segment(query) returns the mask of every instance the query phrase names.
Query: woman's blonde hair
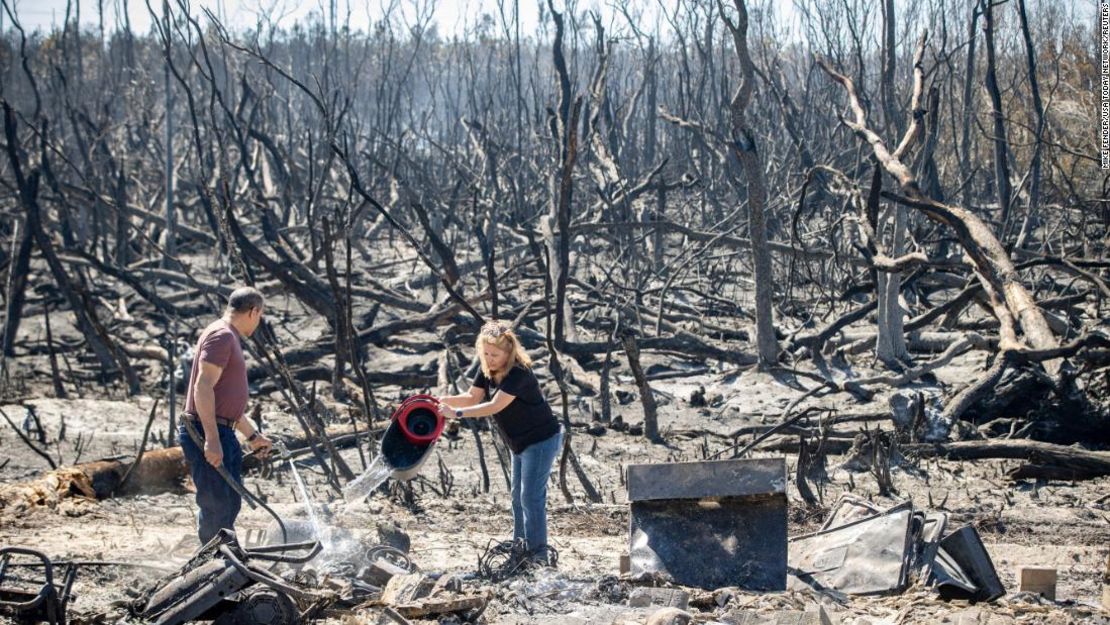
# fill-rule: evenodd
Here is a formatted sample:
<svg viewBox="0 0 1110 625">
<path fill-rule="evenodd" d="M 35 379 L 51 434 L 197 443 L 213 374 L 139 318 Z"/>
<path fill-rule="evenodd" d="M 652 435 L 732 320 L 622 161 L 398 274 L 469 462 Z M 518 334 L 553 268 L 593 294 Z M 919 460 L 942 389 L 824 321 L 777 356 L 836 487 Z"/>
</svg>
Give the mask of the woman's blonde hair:
<svg viewBox="0 0 1110 625">
<path fill-rule="evenodd" d="M 531 359 L 524 350 L 519 340 L 508 323 L 502 321 L 494 320 L 484 324 L 478 334 L 475 345 L 475 349 L 480 361 L 482 371 L 486 378 L 499 382 L 504 376 L 516 363 L 530 369 L 532 365 Z M 509 353 L 504 370 L 495 378 L 487 363 L 483 349 L 485 345 L 491 345 Z"/>
</svg>

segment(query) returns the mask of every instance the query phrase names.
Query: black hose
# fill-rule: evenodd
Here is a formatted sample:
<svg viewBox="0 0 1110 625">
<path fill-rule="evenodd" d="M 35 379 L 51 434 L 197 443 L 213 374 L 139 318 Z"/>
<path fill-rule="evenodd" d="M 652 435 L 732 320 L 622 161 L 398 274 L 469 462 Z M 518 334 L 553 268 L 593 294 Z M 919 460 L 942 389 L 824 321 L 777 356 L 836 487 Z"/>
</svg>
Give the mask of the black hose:
<svg viewBox="0 0 1110 625">
<path fill-rule="evenodd" d="M 214 467 L 221 478 L 246 501 L 253 510 L 260 506 L 275 519 L 282 533 L 282 543 L 288 543 L 288 534 L 285 524 L 278 514 L 266 504 L 252 494 L 239 482 L 230 476 L 223 464 Z M 190 418 L 183 418 L 182 423 L 193 442 L 203 451 L 204 441 Z"/>
<path fill-rule="evenodd" d="M 553 567 L 557 566 L 558 554 L 555 548 L 549 545 L 543 548 L 544 553 L 538 554 L 530 551 L 524 539 L 516 539 L 498 542 L 490 541 L 486 549 L 479 557 L 477 574 L 481 578 L 487 579 L 495 583 L 502 581 L 519 573 L 523 573 L 534 567 L 546 565 Z"/>
</svg>

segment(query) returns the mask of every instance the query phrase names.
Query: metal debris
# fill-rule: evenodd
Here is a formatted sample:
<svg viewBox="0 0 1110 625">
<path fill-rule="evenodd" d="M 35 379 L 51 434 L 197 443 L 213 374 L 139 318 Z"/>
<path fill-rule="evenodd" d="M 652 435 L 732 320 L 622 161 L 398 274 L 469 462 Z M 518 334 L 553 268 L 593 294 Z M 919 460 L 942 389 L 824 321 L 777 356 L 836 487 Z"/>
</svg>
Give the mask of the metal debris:
<svg viewBox="0 0 1110 625">
<path fill-rule="evenodd" d="M 257 565 L 259 561 L 269 562 L 304 563 L 320 551 L 320 543 L 314 542 L 271 546 L 248 549 L 240 547 L 233 532 L 223 530 L 203 547 L 177 572 L 161 580 L 135 604 L 136 615 L 156 625 L 179 625 L 192 620 L 230 614 L 238 625 L 293 625 L 321 603 L 331 599 L 328 593 L 312 590 L 278 577 Z M 286 555 L 291 551 L 307 551 L 306 555 Z"/>
<path fill-rule="evenodd" d="M 901 593 L 914 579 L 933 586 L 942 598 L 991 601 L 1005 594 L 992 562 L 975 529 L 969 525 L 948 533 L 945 513 L 915 511 L 911 502 L 905 501 L 882 511 L 871 503 L 851 495 L 844 495 L 834 506 L 820 531 L 790 539 L 791 588 L 809 587 L 859 595 Z"/>
<path fill-rule="evenodd" d="M 947 535 L 940 543 L 939 551 L 960 567 L 975 587 L 975 591 L 965 594 L 953 591 L 951 587 L 941 589 L 941 596 L 947 598 L 973 599 L 979 601 L 992 601 L 1004 595 L 1005 590 L 998 577 L 992 561 L 974 527 L 967 524 Z"/>
<path fill-rule="evenodd" d="M 823 589 L 828 588 L 851 594 L 877 594 L 898 591 L 905 587 L 909 573 L 911 524 L 913 517 L 912 507 L 907 503 L 878 514 L 811 534 L 791 539 L 790 562 L 791 572 L 797 582 L 792 583 Z"/>
<path fill-rule="evenodd" d="M 781 458 L 632 465 L 627 468 L 628 498 L 631 503 L 630 570 L 632 577 L 655 577 L 690 586 L 711 589 L 728 586 L 752 590 L 780 590 L 786 588 L 787 540 L 787 511 L 785 461 Z"/>
<path fill-rule="evenodd" d="M 832 625 L 837 621 L 820 604 L 808 606 L 803 610 L 777 610 L 771 613 L 761 612 L 754 610 L 733 610 L 721 618 L 721 622 L 731 625 Z"/>
<path fill-rule="evenodd" d="M 628 599 L 628 606 L 633 607 L 647 607 L 651 606 L 672 607 L 684 610 L 688 610 L 690 596 L 688 592 L 674 588 L 659 588 L 645 587 L 632 590 Z"/>
<path fill-rule="evenodd" d="M 64 571 L 58 584 L 54 583 L 54 564 L 45 554 L 34 549 L 8 546 L 0 549 L 0 616 L 7 616 L 21 622 L 46 622 L 52 625 L 66 625 L 66 611 L 77 570 L 73 564 L 63 565 Z M 11 561 L 14 555 L 37 559 L 42 569 L 41 577 L 26 578 L 15 575 Z"/>
</svg>

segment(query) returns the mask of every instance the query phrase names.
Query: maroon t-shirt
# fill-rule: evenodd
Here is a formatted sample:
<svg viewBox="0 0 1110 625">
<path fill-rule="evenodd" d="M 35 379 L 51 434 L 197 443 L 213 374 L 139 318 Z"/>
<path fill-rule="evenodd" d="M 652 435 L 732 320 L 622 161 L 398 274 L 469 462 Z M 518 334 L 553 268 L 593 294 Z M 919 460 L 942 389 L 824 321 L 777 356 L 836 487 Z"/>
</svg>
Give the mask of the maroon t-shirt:
<svg viewBox="0 0 1110 625">
<path fill-rule="evenodd" d="M 230 324 L 221 318 L 208 326 L 202 332 L 198 340 L 193 360 L 187 393 L 185 412 L 197 414 L 193 393 L 194 386 L 199 375 L 202 361 L 210 363 L 222 368 L 222 373 L 214 387 L 215 407 L 215 416 L 236 421 L 243 416 L 248 402 L 248 384 L 246 367 L 238 331 Z"/>
</svg>

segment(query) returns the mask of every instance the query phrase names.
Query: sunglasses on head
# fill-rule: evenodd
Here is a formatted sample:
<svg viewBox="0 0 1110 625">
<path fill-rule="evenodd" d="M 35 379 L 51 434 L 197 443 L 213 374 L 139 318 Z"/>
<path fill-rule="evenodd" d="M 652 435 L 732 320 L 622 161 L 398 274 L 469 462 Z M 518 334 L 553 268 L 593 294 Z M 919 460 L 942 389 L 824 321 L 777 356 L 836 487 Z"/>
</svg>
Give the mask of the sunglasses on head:
<svg viewBox="0 0 1110 625">
<path fill-rule="evenodd" d="M 507 325 L 501 322 L 488 322 L 480 330 L 480 335 L 495 338 L 499 337 L 508 332 L 510 329 Z"/>
</svg>

